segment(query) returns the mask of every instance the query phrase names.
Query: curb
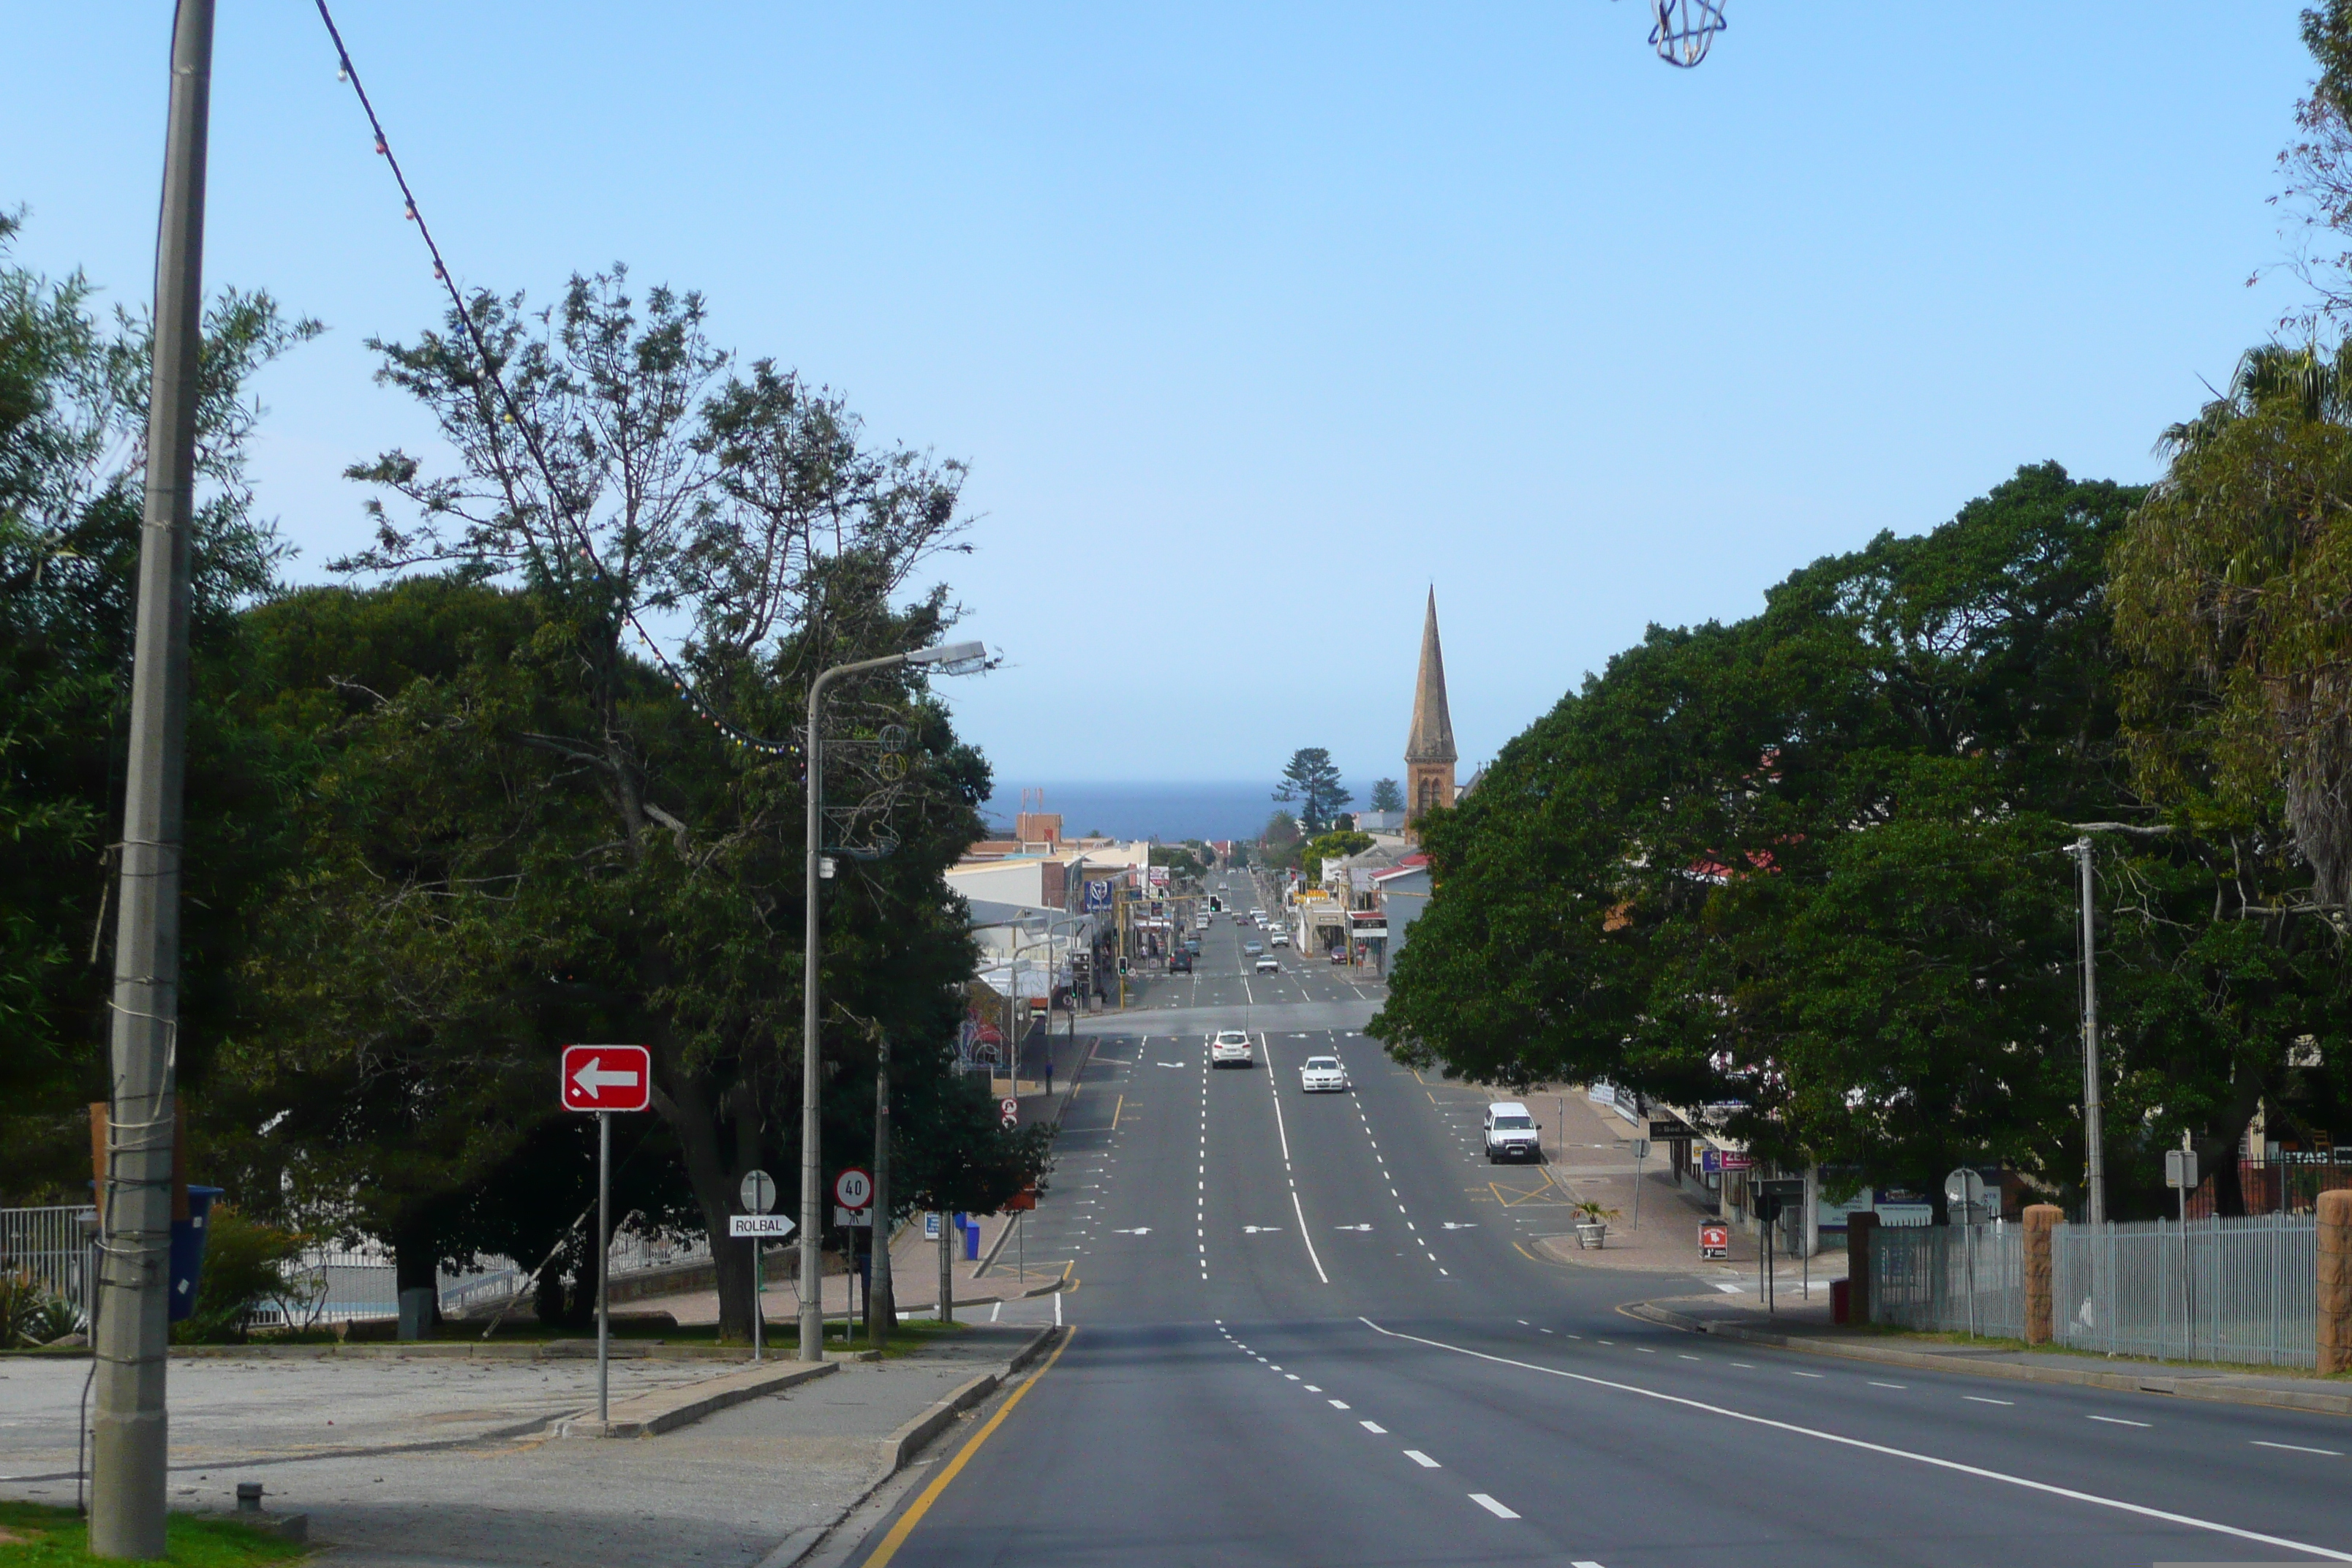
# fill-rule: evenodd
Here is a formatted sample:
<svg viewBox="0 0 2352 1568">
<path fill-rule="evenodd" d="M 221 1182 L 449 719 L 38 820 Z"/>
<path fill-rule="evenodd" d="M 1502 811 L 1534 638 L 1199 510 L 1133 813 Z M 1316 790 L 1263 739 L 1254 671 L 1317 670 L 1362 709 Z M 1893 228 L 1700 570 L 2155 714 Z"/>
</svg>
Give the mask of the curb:
<svg viewBox="0 0 2352 1568">
<path fill-rule="evenodd" d="M 1066 1331 L 1055 1326 L 1040 1329 L 1013 1354 L 1002 1373 L 985 1373 L 965 1383 L 887 1437 L 877 1440 L 877 1449 L 884 1460 L 882 1469 L 835 1519 L 823 1524 L 804 1526 L 790 1534 L 757 1563 L 757 1568 L 792 1568 L 805 1559 L 906 1467 L 923 1447 L 953 1424 L 961 1412 L 987 1399 L 1008 1379 L 1021 1372 Z"/>
<path fill-rule="evenodd" d="M 2060 1365 L 2036 1366 L 2000 1361 L 1958 1362 L 1948 1356 L 1870 1345 L 1821 1341 L 1694 1318 L 1653 1302 L 1638 1302 L 1617 1309 L 1623 1314 L 1661 1326 L 1807 1353 L 1906 1368 L 2042 1384 L 2093 1387 L 2123 1392 L 2156 1394 L 2206 1402 L 2352 1416 L 2352 1393 L 2260 1388 L 2221 1383 L 2213 1378 L 2152 1373 L 2111 1373 Z"/>
<path fill-rule="evenodd" d="M 168 1347 L 171 1359 L 383 1359 L 419 1358 L 502 1360 L 593 1360 L 594 1341 L 525 1342 L 399 1341 L 351 1343 L 208 1345 L 174 1345 Z M 742 1363 L 749 1353 L 746 1347 L 614 1340 L 609 1351 L 613 1360 L 709 1361 Z M 86 1347 L 60 1350 L 41 1349 L 0 1351 L 0 1361 L 41 1356 L 75 1360 L 89 1359 Z"/>
<path fill-rule="evenodd" d="M 549 1423 L 546 1429 L 551 1437 L 637 1438 L 653 1436 L 688 1426 L 735 1405 L 786 1389 L 836 1372 L 842 1363 L 838 1361 L 772 1363 L 675 1389 L 658 1390 L 630 1397 L 613 1408 L 607 1420 L 600 1423 L 590 1415 L 572 1415 Z"/>
</svg>

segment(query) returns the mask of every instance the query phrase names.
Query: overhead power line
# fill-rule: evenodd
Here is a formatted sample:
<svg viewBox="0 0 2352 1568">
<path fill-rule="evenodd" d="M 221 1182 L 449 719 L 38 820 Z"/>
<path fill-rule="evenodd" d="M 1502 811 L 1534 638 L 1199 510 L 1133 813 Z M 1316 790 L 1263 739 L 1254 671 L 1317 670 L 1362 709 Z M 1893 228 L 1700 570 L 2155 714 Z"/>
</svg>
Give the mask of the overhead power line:
<svg viewBox="0 0 2352 1568">
<path fill-rule="evenodd" d="M 404 199 L 405 218 L 415 224 L 432 259 L 434 275 L 448 295 L 455 313 L 480 364 L 482 381 L 520 437 L 547 489 L 554 514 L 576 537 L 580 554 L 600 579 L 608 579 L 586 525 L 565 505 L 565 493 L 541 447 L 533 426 L 521 416 L 433 235 L 325 0 L 313 0 L 339 59 L 339 78 L 350 84 L 373 132 L 375 152 L 385 160 Z M 799 743 L 761 739 L 724 718 L 701 696 L 685 671 L 666 655 L 630 606 L 621 613 L 679 696 L 734 745 L 772 755 L 799 755 Z M 494 432 L 488 447 L 495 462 L 501 462 Z"/>
</svg>

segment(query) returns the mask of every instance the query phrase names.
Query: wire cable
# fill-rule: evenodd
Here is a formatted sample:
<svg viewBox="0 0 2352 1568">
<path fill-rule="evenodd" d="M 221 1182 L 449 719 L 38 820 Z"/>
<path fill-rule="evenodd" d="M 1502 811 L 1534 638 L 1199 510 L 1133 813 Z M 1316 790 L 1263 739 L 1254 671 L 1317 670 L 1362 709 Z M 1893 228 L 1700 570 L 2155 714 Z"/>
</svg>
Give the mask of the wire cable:
<svg viewBox="0 0 2352 1568">
<path fill-rule="evenodd" d="M 338 57 L 340 76 L 350 84 L 374 133 L 374 151 L 384 158 L 404 199 L 405 217 L 414 222 L 432 259 L 435 278 L 448 294 L 455 314 L 480 364 L 483 382 L 518 433 L 548 492 L 552 511 L 576 538 L 579 553 L 601 581 L 613 581 L 598 558 L 586 524 L 572 511 L 532 426 L 520 416 L 476 321 L 450 272 L 364 86 L 326 0 L 313 0 Z M 799 754 L 798 742 L 769 741 L 754 735 L 721 717 L 695 689 L 684 671 L 665 655 L 630 606 L 624 605 L 620 613 L 683 700 L 734 745 L 773 755 Z M 491 437 L 487 447 L 499 469 L 499 478 L 511 494 L 515 486 L 504 469 L 494 418 L 488 420 Z"/>
</svg>

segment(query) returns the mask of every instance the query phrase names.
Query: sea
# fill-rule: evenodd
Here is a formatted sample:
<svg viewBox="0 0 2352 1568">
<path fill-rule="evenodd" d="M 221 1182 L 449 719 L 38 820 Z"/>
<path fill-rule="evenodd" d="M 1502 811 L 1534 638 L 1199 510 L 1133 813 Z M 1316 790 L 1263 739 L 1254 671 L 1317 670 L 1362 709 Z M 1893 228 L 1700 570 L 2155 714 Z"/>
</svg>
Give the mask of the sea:
<svg viewBox="0 0 2352 1568">
<path fill-rule="evenodd" d="M 1263 832 L 1272 813 L 1286 808 L 1273 798 L 1276 784 L 1269 782 L 1150 783 L 1125 782 L 1045 784 L 1042 811 L 1062 815 L 1065 836 L 1074 837 L 1097 833 L 1125 839 L 1191 840 L 1252 839 Z M 1020 785 L 1003 786 L 982 808 L 985 819 L 1009 835 L 1023 797 Z M 1369 798 L 1370 784 L 1349 784 L 1359 805 Z"/>
</svg>

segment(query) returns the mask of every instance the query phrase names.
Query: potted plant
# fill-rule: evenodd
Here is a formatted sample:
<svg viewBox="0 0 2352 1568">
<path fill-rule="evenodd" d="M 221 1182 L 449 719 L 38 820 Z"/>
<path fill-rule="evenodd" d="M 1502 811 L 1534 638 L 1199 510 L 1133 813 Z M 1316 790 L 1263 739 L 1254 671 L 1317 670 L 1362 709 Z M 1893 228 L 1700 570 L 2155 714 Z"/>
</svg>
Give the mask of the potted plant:
<svg viewBox="0 0 2352 1568">
<path fill-rule="evenodd" d="M 1574 1211 L 1580 1217 L 1576 1226 L 1580 1247 L 1585 1248 L 1601 1248 L 1604 1244 L 1608 1222 L 1619 1216 L 1619 1211 L 1605 1206 L 1594 1200 L 1585 1200 L 1572 1205 Z"/>
</svg>

